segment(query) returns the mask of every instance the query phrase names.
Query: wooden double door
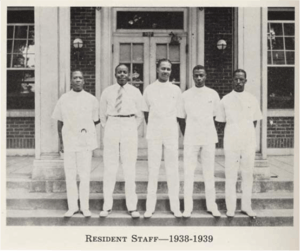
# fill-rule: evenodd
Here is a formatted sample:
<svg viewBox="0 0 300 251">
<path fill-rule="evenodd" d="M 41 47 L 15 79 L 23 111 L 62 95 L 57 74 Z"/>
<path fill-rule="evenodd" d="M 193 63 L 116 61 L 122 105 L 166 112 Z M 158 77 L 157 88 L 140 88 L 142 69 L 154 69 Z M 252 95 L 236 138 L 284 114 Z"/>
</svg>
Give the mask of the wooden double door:
<svg viewBox="0 0 300 251">
<path fill-rule="evenodd" d="M 179 86 L 182 90 L 186 90 L 186 37 L 181 37 L 179 44 L 170 44 L 170 38 L 169 34 L 161 34 L 161 33 L 156 36 L 143 36 L 143 34 L 136 34 L 132 36 L 118 36 L 114 37 L 113 64 L 113 70 L 119 63 L 123 63 L 128 66 L 130 74 L 130 83 L 139 89 L 143 95 L 143 93 L 146 87 L 157 79 L 156 65 L 158 60 L 164 58 L 170 59 L 172 63 L 172 72 L 170 77 L 170 81 Z M 147 143 L 145 138 L 146 134 L 146 125 L 144 122 L 139 129 L 139 148 L 147 148 Z"/>
</svg>

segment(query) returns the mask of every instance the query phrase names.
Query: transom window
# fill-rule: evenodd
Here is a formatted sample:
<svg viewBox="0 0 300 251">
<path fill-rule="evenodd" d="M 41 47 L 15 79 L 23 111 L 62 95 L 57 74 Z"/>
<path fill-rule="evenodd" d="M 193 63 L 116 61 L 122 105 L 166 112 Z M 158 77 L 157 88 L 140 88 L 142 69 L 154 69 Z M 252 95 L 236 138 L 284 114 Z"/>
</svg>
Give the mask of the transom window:
<svg viewBox="0 0 300 251">
<path fill-rule="evenodd" d="M 148 12 L 142 11 L 117 11 L 117 29 L 149 29 L 160 30 L 165 29 L 180 30 L 184 30 L 184 11 L 165 11 L 167 12 L 157 11 Z"/>
</svg>

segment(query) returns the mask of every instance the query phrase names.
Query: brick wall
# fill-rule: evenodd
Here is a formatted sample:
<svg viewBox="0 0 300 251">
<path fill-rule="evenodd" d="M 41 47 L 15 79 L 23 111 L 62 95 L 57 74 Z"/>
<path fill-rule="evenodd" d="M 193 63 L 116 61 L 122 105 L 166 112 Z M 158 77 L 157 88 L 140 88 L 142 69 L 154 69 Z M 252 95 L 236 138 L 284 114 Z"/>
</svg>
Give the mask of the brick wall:
<svg viewBox="0 0 300 251">
<path fill-rule="evenodd" d="M 9 149 L 13 148 L 22 149 L 20 148 L 30 149 L 35 148 L 35 129 L 34 118 L 32 117 L 8 117 L 7 120 L 7 148 Z"/>
<path fill-rule="evenodd" d="M 79 61 L 76 54 L 74 54 L 75 51 L 73 46 L 71 46 L 71 70 L 79 69 L 83 71 L 85 76 L 85 90 L 95 95 L 95 7 L 71 7 L 71 44 L 75 38 L 81 38 L 83 41 L 83 45 L 82 52 Z"/>
<path fill-rule="evenodd" d="M 205 8 L 205 64 L 207 75 L 206 85 L 216 90 L 219 94 L 221 98 L 232 90 L 232 86 L 233 58 L 232 46 L 233 42 L 233 8 Z M 217 43 L 221 38 L 227 42 L 227 46 L 224 51 L 220 51 L 217 47 Z"/>
<path fill-rule="evenodd" d="M 293 148 L 294 146 L 294 118 L 292 117 L 268 117 L 267 136 L 267 147 L 270 148 Z"/>
<path fill-rule="evenodd" d="M 212 88 L 218 92 L 221 98 L 232 90 L 233 55 L 233 8 L 205 8 L 205 66 L 207 74 L 206 85 Z M 217 148 L 223 148 L 223 144 L 224 126 L 216 122 L 217 133 L 218 132 L 219 143 L 217 144 Z M 220 51 L 217 47 L 217 43 L 221 38 L 227 42 L 227 46 L 224 51 Z"/>
</svg>

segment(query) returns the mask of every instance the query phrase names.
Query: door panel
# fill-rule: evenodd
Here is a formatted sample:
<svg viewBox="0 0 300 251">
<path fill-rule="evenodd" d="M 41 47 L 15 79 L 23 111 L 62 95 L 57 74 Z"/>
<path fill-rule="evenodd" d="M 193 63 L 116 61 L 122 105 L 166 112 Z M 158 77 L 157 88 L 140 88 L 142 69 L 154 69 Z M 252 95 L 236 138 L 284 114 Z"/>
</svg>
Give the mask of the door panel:
<svg viewBox="0 0 300 251">
<path fill-rule="evenodd" d="M 176 45 L 170 45 L 170 36 L 166 37 L 151 37 L 150 40 L 150 83 L 154 82 L 157 78 L 156 70 L 156 66 L 159 59 L 166 58 L 170 59 L 172 63 L 172 72 L 170 77 L 170 81 L 179 86 L 183 92 L 186 88 L 186 55 L 185 51 L 186 43 L 186 37 L 181 37 L 180 44 Z"/>
</svg>

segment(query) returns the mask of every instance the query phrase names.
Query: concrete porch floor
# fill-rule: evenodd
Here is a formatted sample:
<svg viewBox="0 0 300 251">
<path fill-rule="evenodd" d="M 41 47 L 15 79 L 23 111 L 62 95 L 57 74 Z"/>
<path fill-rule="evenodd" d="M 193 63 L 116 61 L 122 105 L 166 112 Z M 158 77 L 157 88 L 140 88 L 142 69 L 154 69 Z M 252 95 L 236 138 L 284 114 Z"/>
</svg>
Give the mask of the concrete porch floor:
<svg viewBox="0 0 300 251">
<path fill-rule="evenodd" d="M 271 179 L 278 180 L 294 181 L 294 156 L 268 156 L 268 162 L 270 167 L 271 175 Z M 6 157 L 6 164 L 7 168 L 6 171 L 6 175 L 7 179 L 31 179 L 33 164 L 34 157 L 20 157 L 16 156 L 14 157 Z M 91 180 L 97 181 L 102 180 L 103 174 L 103 162 L 102 158 L 98 158 L 94 157 L 92 161 Z M 136 180 L 141 181 L 148 181 L 148 176 L 147 161 L 138 161 L 136 167 Z M 225 166 L 224 163 L 224 156 L 216 156 L 215 163 L 215 171 L 216 181 L 225 179 L 224 171 Z M 203 180 L 201 166 L 199 164 L 196 170 L 195 175 L 195 181 Z M 166 180 L 164 167 L 164 163 L 162 160 L 162 165 L 160 169 L 160 175 L 159 180 Z M 183 164 L 182 159 L 179 163 L 180 180 L 183 180 Z M 119 181 L 125 180 L 123 178 L 122 168 L 119 168 L 117 179 Z"/>
</svg>

